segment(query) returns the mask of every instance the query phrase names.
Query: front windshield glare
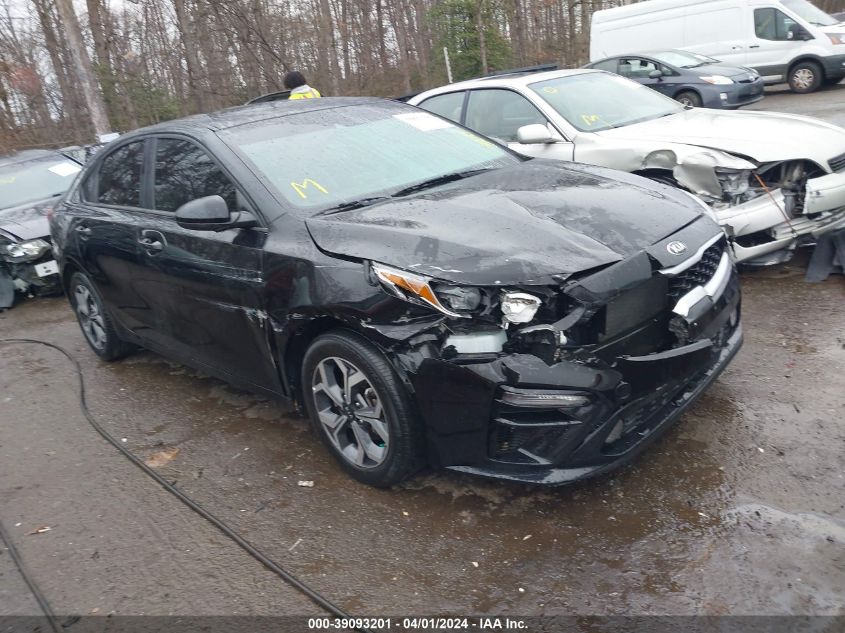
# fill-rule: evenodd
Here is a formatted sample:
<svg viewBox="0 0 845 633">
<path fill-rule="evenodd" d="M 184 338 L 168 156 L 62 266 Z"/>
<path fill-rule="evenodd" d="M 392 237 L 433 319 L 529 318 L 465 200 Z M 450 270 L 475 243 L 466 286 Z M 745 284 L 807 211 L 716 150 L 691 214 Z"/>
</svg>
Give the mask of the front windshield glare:
<svg viewBox="0 0 845 633">
<path fill-rule="evenodd" d="M 584 132 L 596 132 L 625 126 L 666 116 L 683 111 L 684 107 L 673 100 L 637 83 L 609 73 L 596 72 L 563 77 L 532 84 L 529 87 L 552 106 L 559 114 L 578 130 Z"/>
<path fill-rule="evenodd" d="M 652 53 L 652 57 L 667 64 L 683 68 L 692 68 L 706 64 L 717 63 L 717 60 L 707 56 L 681 51 L 662 51 L 657 53 Z"/>
<path fill-rule="evenodd" d="M 316 212 L 370 198 L 391 195 L 411 186 L 446 175 L 518 164 L 521 160 L 489 140 L 426 112 L 406 106 L 376 105 L 344 107 L 301 113 L 236 128 L 223 134 L 228 143 L 241 153 L 289 204 Z"/>
<path fill-rule="evenodd" d="M 10 208 L 27 203 L 46 199 L 63 193 L 71 186 L 75 175 L 82 169 L 75 163 L 57 156 L 58 159 L 29 161 L 0 167 L 0 209 Z"/>
<path fill-rule="evenodd" d="M 806 0 L 782 0 L 784 5 L 800 17 L 811 24 L 818 26 L 831 26 L 839 24 L 839 21 Z"/>
</svg>

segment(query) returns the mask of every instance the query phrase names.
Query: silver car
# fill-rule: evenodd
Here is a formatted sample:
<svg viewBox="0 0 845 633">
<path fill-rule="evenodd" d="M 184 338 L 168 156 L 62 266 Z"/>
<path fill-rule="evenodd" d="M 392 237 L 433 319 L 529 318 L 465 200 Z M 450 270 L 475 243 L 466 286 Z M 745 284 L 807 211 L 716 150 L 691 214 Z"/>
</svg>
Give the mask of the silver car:
<svg viewBox="0 0 845 633">
<path fill-rule="evenodd" d="M 686 107 L 639 84 L 607 72 L 581 69 L 502 74 L 445 86 L 416 95 L 408 102 L 460 123 L 528 156 L 593 164 L 623 170 L 680 187 L 701 199 L 730 237 L 736 261 L 752 265 L 774 264 L 788 260 L 797 246 L 831 230 L 845 227 L 845 129 L 813 118 L 769 112 L 718 111 Z"/>
</svg>

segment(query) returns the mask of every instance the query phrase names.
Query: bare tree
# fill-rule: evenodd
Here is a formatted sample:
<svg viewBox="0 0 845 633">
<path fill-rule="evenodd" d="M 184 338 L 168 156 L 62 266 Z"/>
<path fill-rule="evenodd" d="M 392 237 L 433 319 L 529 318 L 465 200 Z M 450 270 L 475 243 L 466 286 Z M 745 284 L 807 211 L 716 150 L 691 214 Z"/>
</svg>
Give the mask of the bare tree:
<svg viewBox="0 0 845 633">
<path fill-rule="evenodd" d="M 111 128 L 101 92 L 96 80 L 88 53 L 84 45 L 81 29 L 74 10 L 71 0 L 55 0 L 66 36 L 73 61 L 75 75 L 89 111 L 92 124 L 97 135 L 103 135 L 110 132 Z"/>
</svg>

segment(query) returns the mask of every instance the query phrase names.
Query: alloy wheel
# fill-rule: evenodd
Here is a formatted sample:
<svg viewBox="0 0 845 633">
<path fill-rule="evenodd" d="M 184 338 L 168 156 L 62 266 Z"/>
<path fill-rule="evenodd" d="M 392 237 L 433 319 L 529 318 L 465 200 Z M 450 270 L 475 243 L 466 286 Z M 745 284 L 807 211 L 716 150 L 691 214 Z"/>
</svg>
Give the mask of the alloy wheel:
<svg viewBox="0 0 845 633">
<path fill-rule="evenodd" d="M 312 378 L 312 390 L 317 414 L 320 422 L 330 441 L 346 461 L 358 468 L 370 469 L 381 465 L 386 459 L 390 441 L 389 427 L 381 400 L 373 385 L 362 371 L 348 360 L 336 357 L 329 357 L 320 361 L 314 370 Z"/>
<path fill-rule="evenodd" d="M 74 293 L 74 300 L 76 312 L 83 331 L 90 344 L 98 350 L 105 349 L 107 342 L 107 334 L 105 328 L 105 324 L 101 310 L 96 299 L 88 288 L 81 284 L 76 286 Z"/>
</svg>

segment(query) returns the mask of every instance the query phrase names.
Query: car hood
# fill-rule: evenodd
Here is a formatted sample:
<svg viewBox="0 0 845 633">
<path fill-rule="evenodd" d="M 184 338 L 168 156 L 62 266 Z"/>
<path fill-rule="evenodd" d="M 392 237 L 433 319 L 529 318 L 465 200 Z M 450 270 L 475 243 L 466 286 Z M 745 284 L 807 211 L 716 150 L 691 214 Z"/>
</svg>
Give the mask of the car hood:
<svg viewBox="0 0 845 633">
<path fill-rule="evenodd" d="M 547 161 L 533 160 L 518 166 L 492 171 L 413 197 L 396 199 L 359 210 L 312 217 L 306 222 L 313 239 L 322 250 L 339 256 L 373 260 L 448 281 L 479 285 L 500 285 L 520 283 L 546 283 L 555 275 L 567 275 L 615 263 L 648 249 L 701 217 L 700 207 L 683 193 L 638 177 L 601 168 Z M 709 238 L 720 230 L 714 223 Z"/>
<path fill-rule="evenodd" d="M 0 235 L 14 241 L 24 241 L 48 237 L 50 233 L 48 219 L 46 214 L 49 204 L 45 202 L 38 202 L 0 210 Z"/>
<path fill-rule="evenodd" d="M 692 73 L 700 77 L 718 75 L 734 78 L 740 78 L 740 80 L 747 80 L 750 76 L 756 78 L 756 73 L 748 68 L 726 65 L 718 63 L 708 64 L 691 68 L 686 68 L 682 70 Z"/>
<path fill-rule="evenodd" d="M 724 111 L 705 109 L 692 109 L 670 116 L 596 133 L 598 137 L 608 140 L 641 141 L 645 143 L 661 142 L 692 145 L 715 149 L 750 158 L 760 163 L 794 159 L 810 159 L 827 168 L 829 160 L 845 152 L 845 129 L 813 118 L 779 113 L 748 111 Z"/>
</svg>

